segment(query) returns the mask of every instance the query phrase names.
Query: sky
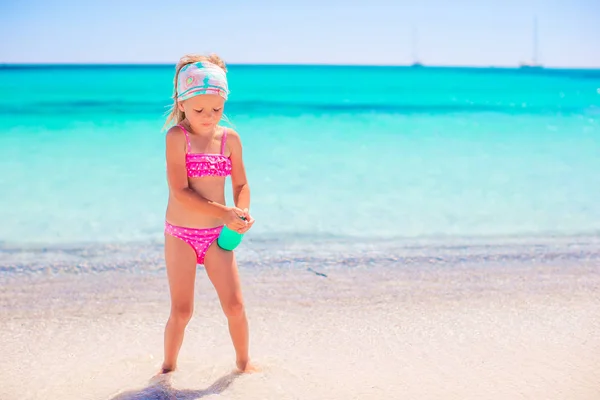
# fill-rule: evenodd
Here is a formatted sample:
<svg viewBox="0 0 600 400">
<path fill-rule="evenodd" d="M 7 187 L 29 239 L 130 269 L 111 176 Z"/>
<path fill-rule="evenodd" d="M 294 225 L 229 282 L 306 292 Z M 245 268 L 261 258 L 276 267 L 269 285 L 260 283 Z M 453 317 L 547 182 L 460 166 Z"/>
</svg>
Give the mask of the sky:
<svg viewBox="0 0 600 400">
<path fill-rule="evenodd" d="M 397 65 L 412 63 L 414 47 L 420 62 L 428 65 L 485 66 L 512 66 L 532 61 L 533 21 L 537 15 L 538 27 L 539 62 L 551 67 L 600 67 L 600 0 L 331 0 L 279 0 L 222 1 L 114 0 L 96 1 L 78 0 L 0 0 L 0 63 L 174 63 L 185 53 L 218 53 L 227 63 L 288 64 L 356 64 Z"/>
</svg>

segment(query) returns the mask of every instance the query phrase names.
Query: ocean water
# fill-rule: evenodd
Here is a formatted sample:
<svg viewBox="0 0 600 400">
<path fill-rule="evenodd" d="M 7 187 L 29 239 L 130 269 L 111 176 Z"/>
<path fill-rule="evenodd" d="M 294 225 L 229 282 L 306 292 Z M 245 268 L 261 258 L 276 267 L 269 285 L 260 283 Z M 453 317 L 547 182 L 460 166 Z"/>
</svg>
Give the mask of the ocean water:
<svg viewBox="0 0 600 400">
<path fill-rule="evenodd" d="M 214 398 L 220 394 L 232 399 L 299 398 L 412 398 L 526 398 L 552 399 L 569 392 L 571 398 L 597 398 L 600 281 L 600 71 L 290 66 L 230 66 L 231 99 L 225 113 L 242 137 L 256 223 L 236 253 L 250 322 L 251 355 L 264 372 L 240 377 L 229 374 L 235 356 L 217 295 L 205 275 L 196 280 L 194 312 L 171 384 L 151 379 L 162 363 L 164 325 L 169 313 L 169 292 L 162 252 L 163 224 L 167 195 L 162 124 L 171 93 L 173 66 L 31 67 L 0 68 L 0 344 L 0 399 L 69 399 Z"/>
<path fill-rule="evenodd" d="M 257 221 L 247 238 L 254 241 L 347 241 L 351 243 L 412 240 L 493 240 L 508 238 L 597 236 L 600 231 L 600 70 L 544 70 L 441 68 L 303 66 L 234 66 L 229 67 L 231 96 L 224 113 L 242 138 L 252 197 L 252 213 Z M 162 125 L 172 92 L 173 66 L 6 66 L 0 69 L 0 243 L 5 252 L 28 247 L 161 243 L 167 193 Z"/>
</svg>

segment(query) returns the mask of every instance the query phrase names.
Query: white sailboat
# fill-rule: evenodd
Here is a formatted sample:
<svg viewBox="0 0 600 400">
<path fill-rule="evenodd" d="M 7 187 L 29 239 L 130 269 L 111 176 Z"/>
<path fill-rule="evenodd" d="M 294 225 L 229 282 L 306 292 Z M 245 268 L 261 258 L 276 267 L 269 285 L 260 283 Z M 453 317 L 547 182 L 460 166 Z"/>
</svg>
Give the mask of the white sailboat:
<svg viewBox="0 0 600 400">
<path fill-rule="evenodd" d="M 521 69 L 541 69 L 544 67 L 539 63 L 538 58 L 538 30 L 537 17 L 535 17 L 533 23 L 533 40 L 532 59 L 532 63 L 521 63 L 520 66 Z"/>
<path fill-rule="evenodd" d="M 423 65 L 418 59 L 418 52 L 417 45 L 418 47 L 417 38 L 417 31 L 415 27 L 413 27 L 412 32 L 412 56 L 413 62 L 410 67 L 423 67 Z"/>
</svg>

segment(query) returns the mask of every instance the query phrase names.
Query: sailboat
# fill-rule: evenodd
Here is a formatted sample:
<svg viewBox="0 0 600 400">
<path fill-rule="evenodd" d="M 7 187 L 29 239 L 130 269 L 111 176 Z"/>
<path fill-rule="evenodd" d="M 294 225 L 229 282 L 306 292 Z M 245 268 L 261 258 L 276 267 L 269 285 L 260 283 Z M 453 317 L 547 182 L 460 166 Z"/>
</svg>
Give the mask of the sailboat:
<svg viewBox="0 0 600 400">
<path fill-rule="evenodd" d="M 521 63 L 520 66 L 521 69 L 543 69 L 543 67 L 538 61 L 538 29 L 537 18 L 538 17 L 534 18 L 533 31 L 533 48 L 532 63 L 529 64 L 525 63 Z"/>
<path fill-rule="evenodd" d="M 413 27 L 412 32 L 412 54 L 413 62 L 410 67 L 423 67 L 422 63 L 418 61 L 417 46 L 417 35 L 416 28 Z"/>
</svg>

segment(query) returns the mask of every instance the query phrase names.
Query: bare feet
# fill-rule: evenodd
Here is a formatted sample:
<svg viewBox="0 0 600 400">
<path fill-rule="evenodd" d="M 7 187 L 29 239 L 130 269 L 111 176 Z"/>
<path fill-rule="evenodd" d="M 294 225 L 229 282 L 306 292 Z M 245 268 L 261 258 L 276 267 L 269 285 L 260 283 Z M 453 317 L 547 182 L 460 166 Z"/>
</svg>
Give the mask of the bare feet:
<svg viewBox="0 0 600 400">
<path fill-rule="evenodd" d="M 175 369 L 176 368 L 167 367 L 163 365 L 159 371 L 160 372 L 157 372 L 155 376 L 157 376 L 170 373 L 174 371 Z"/>
<path fill-rule="evenodd" d="M 236 363 L 238 373 L 253 373 L 260 372 L 260 368 L 253 364 L 248 360 L 246 361 L 240 361 L 239 359 Z"/>
</svg>

